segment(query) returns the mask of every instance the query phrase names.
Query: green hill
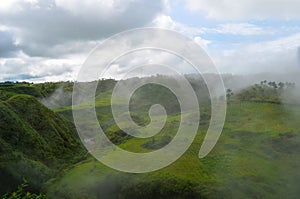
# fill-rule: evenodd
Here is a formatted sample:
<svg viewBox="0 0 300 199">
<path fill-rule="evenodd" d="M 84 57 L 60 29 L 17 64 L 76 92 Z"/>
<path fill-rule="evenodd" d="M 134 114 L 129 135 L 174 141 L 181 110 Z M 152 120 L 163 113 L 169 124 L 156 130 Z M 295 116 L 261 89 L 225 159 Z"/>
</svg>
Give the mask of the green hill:
<svg viewBox="0 0 300 199">
<path fill-rule="evenodd" d="M 129 174 L 118 172 L 107 167 L 89 156 L 85 157 L 86 153 L 80 143 L 72 121 L 72 107 L 67 105 L 50 110 L 40 103 L 41 97 L 25 95 L 17 90 L 7 91 L 3 88 L 1 93 L 7 96 L 0 102 L 0 189 L 2 193 L 12 190 L 20 184 L 23 177 L 27 179 L 32 190 L 38 192 L 42 191 L 46 193 L 48 198 L 110 198 L 259 198 L 297 198 L 300 194 L 299 190 L 300 174 L 299 170 L 300 162 L 300 124 L 298 120 L 300 116 L 300 106 L 296 103 L 285 103 L 280 100 L 284 88 L 278 84 L 262 82 L 260 85 L 256 85 L 246 88 L 239 93 L 231 95 L 228 105 L 226 121 L 221 137 L 212 152 L 206 158 L 198 159 L 198 153 L 210 120 L 210 110 L 206 92 L 203 85 L 198 88 L 195 82 L 192 87 L 197 91 L 198 99 L 205 103 L 200 107 L 201 113 L 201 120 L 196 138 L 185 154 L 174 163 L 161 170 L 146 174 Z M 120 130 L 113 120 L 110 103 L 112 89 L 117 81 L 111 80 L 105 80 L 105 84 L 98 88 L 95 102 L 97 115 L 100 124 L 109 138 L 123 149 L 136 152 L 146 152 L 158 149 L 169 143 L 176 133 L 180 120 L 180 116 L 178 104 L 173 94 L 166 89 L 153 85 L 145 86 L 137 91 L 133 96 L 130 103 L 131 116 L 137 124 L 142 125 L 149 123 L 148 109 L 154 103 L 160 102 L 166 107 L 168 114 L 167 122 L 163 130 L 152 138 L 141 139 L 128 136 Z M 73 88 L 71 83 L 48 83 L 35 85 L 26 85 L 34 88 L 44 96 L 51 97 L 53 93 L 63 85 L 63 90 Z M 85 104 L 78 104 L 75 108 L 81 109 Z"/>
<path fill-rule="evenodd" d="M 0 193 L 2 194 L 14 188 L 21 183 L 23 178 L 28 179 L 30 186 L 35 190 L 40 190 L 44 182 L 58 172 L 62 168 L 74 162 L 78 161 L 84 152 L 83 148 L 77 137 L 76 131 L 72 123 L 68 121 L 44 106 L 34 97 L 27 95 L 15 95 L 4 102 L 0 102 L 0 152 L 0 180 Z"/>
</svg>

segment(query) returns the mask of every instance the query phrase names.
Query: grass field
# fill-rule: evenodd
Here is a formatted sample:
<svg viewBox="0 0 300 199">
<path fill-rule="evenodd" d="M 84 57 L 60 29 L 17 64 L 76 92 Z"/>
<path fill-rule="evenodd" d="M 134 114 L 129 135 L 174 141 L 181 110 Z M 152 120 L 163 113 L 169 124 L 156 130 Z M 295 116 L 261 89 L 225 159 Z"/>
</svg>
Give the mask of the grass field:
<svg viewBox="0 0 300 199">
<path fill-rule="evenodd" d="M 194 193 L 199 193 L 198 197 L 219 198 L 297 198 L 300 194 L 299 186 L 300 176 L 299 168 L 300 164 L 300 124 L 298 120 L 300 113 L 300 106 L 287 106 L 278 104 L 247 102 L 233 102 L 228 105 L 226 122 L 221 137 L 213 151 L 206 158 L 198 159 L 198 153 L 209 122 L 209 117 L 204 117 L 200 124 L 198 133 L 195 140 L 185 154 L 174 163 L 164 169 L 148 174 L 126 174 L 115 171 L 96 161 L 91 157 L 62 172 L 59 177 L 50 180 L 45 187 L 50 198 L 63 195 L 67 198 L 96 198 L 99 191 L 104 189 L 103 197 L 113 197 L 112 192 L 127 193 L 126 190 L 134 188 L 136 182 L 142 183 L 147 178 L 149 183 L 158 178 L 166 184 L 169 175 L 181 182 L 186 182 Z M 99 123 L 104 125 L 106 131 L 113 132 L 119 130 L 110 118 L 108 96 L 97 98 L 96 104 L 99 118 Z M 117 144 L 124 149 L 136 152 L 146 152 L 152 150 L 145 147 L 145 143 L 152 141 L 149 139 L 129 138 Z M 164 135 L 174 136 L 178 127 L 179 115 L 168 116 L 166 127 L 155 138 L 155 142 L 159 142 Z M 56 112 L 71 119 L 71 112 L 70 107 L 56 109 Z M 143 121 L 147 122 L 147 113 L 135 113 Z M 103 182 L 109 182 L 109 187 L 103 188 Z M 208 108 L 201 113 L 209 116 Z M 187 190 L 181 190 L 184 195 Z M 109 180 L 109 176 L 114 176 Z M 125 181 L 125 184 L 119 183 Z"/>
</svg>

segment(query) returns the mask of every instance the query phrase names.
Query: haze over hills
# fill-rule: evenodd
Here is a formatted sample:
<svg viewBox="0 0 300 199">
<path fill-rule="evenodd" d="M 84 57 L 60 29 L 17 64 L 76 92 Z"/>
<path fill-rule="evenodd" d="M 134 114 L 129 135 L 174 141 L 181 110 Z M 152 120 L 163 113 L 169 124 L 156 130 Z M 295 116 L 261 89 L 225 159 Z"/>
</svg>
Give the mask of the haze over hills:
<svg viewBox="0 0 300 199">
<path fill-rule="evenodd" d="M 287 82 L 292 82 L 298 85 L 300 84 L 299 76 L 299 72 L 286 72 L 284 73 L 263 73 L 243 75 L 225 74 L 221 75 L 223 79 L 225 87 L 231 89 L 235 93 L 239 92 L 245 88 L 265 80 L 269 82 L 273 81 L 286 83 Z M 57 108 L 65 106 L 70 106 L 72 103 L 72 94 L 73 86 L 72 82 L 58 82 L 56 83 L 36 84 L 35 89 L 42 90 L 42 94 L 35 93 L 34 96 L 38 97 L 43 104 L 49 108 Z M 194 88 L 199 91 L 200 86 L 202 91 L 202 97 L 207 94 L 207 90 L 203 79 L 200 75 L 196 74 L 187 74 L 186 76 L 191 82 L 195 80 L 194 84 L 199 86 Z M 112 89 L 115 85 L 117 80 L 109 79 L 105 81 L 100 82 L 97 89 L 97 93 L 108 91 Z M 216 78 L 217 74 L 202 74 L 205 76 L 212 79 Z M 294 91 L 290 94 L 298 96 L 300 92 L 297 86 Z M 139 81 L 140 78 L 132 78 L 128 80 L 135 81 Z M 288 96 L 281 96 L 284 98 L 288 98 Z M 151 76 L 147 77 L 151 79 Z"/>
<path fill-rule="evenodd" d="M 71 101 L 72 82 L 43 83 L 39 84 L 17 83 L 4 83 L 0 85 L 0 132 L 1 152 L 0 159 L 1 181 L 1 194 L 14 190 L 21 182 L 23 177 L 28 180 L 32 192 L 44 192 L 50 198 L 121 198 L 146 198 L 150 196 L 158 198 L 230 198 L 234 197 L 251 198 L 255 197 L 272 198 L 276 195 L 280 198 L 287 196 L 291 198 L 297 198 L 299 191 L 297 187 L 300 178 L 299 167 L 300 138 L 298 121 L 300 110 L 299 103 L 287 104 L 282 99 L 282 94 L 289 90 L 294 91 L 298 87 L 289 82 L 282 85 L 275 81 L 258 81 L 254 84 L 250 83 L 242 89 L 235 89 L 233 94 L 229 96 L 227 115 L 225 126 L 219 141 L 213 151 L 203 159 L 198 159 L 198 152 L 210 120 L 210 109 L 207 91 L 203 81 L 197 77 L 190 76 L 190 81 L 200 100 L 201 119 L 197 136 L 193 143 L 186 153 L 173 164 L 159 171 L 153 173 L 136 175 L 117 172 L 96 161 L 86 152 L 79 139 L 73 123 Z M 117 127 L 113 119 L 110 106 L 111 92 L 117 81 L 110 79 L 100 81 L 96 94 L 96 110 L 99 123 L 111 141 L 126 150 L 137 152 L 147 152 L 156 150 L 168 144 L 176 134 L 180 119 L 178 103 L 175 97 L 163 87 L 152 85 L 144 86 L 133 95 L 130 106 L 132 119 L 139 125 L 145 125 L 149 123 L 148 109 L 152 105 L 159 102 L 167 109 L 168 117 L 165 127 L 154 138 L 142 139 L 131 137 Z M 245 77 L 229 76 L 224 76 L 226 86 L 246 83 Z M 41 102 L 51 106 L 52 110 L 44 106 Z M 125 81 L 137 81 L 137 78 Z M 169 78 L 159 76 L 154 78 Z"/>
</svg>

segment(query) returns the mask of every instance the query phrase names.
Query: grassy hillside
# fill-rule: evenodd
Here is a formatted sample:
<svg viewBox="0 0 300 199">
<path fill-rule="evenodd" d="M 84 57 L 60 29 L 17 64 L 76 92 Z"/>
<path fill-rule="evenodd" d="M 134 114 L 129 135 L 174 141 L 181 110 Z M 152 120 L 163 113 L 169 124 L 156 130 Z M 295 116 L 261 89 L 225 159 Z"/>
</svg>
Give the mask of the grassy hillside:
<svg viewBox="0 0 300 199">
<path fill-rule="evenodd" d="M 1 193 L 9 191 L 21 184 L 22 178 L 26 177 L 32 190 L 38 192 L 42 191 L 46 193 L 48 198 L 176 198 L 297 198 L 300 194 L 299 190 L 300 174 L 299 170 L 300 162 L 300 124 L 298 120 L 300 116 L 300 105 L 293 103 L 285 104 L 280 101 L 283 90 L 279 90 L 273 83 L 269 85 L 265 82 L 243 90 L 239 93 L 230 97 L 224 129 L 216 146 L 208 156 L 202 159 L 198 159 L 198 153 L 210 120 L 210 110 L 205 89 L 194 83 L 194 87 L 202 104 L 201 109 L 201 119 L 197 136 L 188 151 L 174 163 L 161 170 L 146 174 L 129 174 L 118 172 L 105 166 L 90 156 L 85 156 L 86 152 L 80 144 L 75 128 L 72 122 L 72 107 L 67 104 L 62 105 L 61 101 L 55 101 L 59 106 L 52 110 L 48 109 L 39 102 L 45 95 L 49 100 L 57 90 L 61 88 L 68 93 L 73 85 L 69 83 L 50 83 L 34 85 L 10 85 L 11 89 L 7 90 L 0 86 L 3 98 L 0 104 L 0 186 Z M 123 149 L 136 152 L 146 152 L 155 150 L 164 146 L 170 142 L 176 133 L 180 122 L 180 116 L 178 104 L 174 95 L 165 88 L 154 85 L 145 86 L 137 91 L 133 96 L 130 102 L 131 115 L 134 121 L 141 126 L 149 123 L 148 109 L 153 104 L 159 102 L 166 107 L 168 115 L 166 124 L 162 131 L 152 138 L 142 139 L 129 136 L 119 129 L 113 120 L 110 103 L 112 89 L 116 82 L 112 80 L 104 80 L 104 84 L 97 88 L 96 105 L 97 116 L 100 124 L 109 138 Z M 40 95 L 33 95 L 29 92 L 20 92 L 19 86 L 34 88 Z M 83 108 L 85 104 L 78 104 L 75 109 Z M 88 124 L 92 121 L 82 121 Z"/>
<path fill-rule="evenodd" d="M 0 101 L 0 152 L 0 193 L 2 194 L 15 188 L 21 183 L 23 178 L 28 179 L 30 187 L 34 190 L 40 190 L 44 182 L 58 172 L 62 168 L 70 164 L 79 160 L 85 152 L 77 137 L 73 124 L 47 108 L 40 103 L 37 99 L 32 96 L 26 95 L 15 95 L 6 101 Z"/>
<path fill-rule="evenodd" d="M 71 198 L 150 198 L 154 196 L 158 198 L 192 198 L 298 198 L 300 175 L 299 169 L 300 163 L 299 155 L 300 151 L 300 124 L 297 119 L 300 115 L 300 105 L 286 105 L 278 103 L 242 101 L 236 99 L 228 104 L 227 118 L 223 132 L 218 143 L 212 152 L 203 159 L 198 159 L 198 153 L 210 119 L 210 112 L 208 107 L 201 107 L 202 120 L 200 123 L 198 135 L 187 152 L 173 164 L 159 171 L 148 174 L 126 174 L 117 172 L 92 159 L 82 162 L 67 170 L 61 177 L 53 179 L 47 183 L 48 197 L 53 198 L 58 197 Z M 146 152 L 162 147 L 170 141 L 176 132 L 180 118 L 175 112 L 168 117 L 166 126 L 160 133 L 153 138 L 146 139 L 130 138 L 117 143 L 121 148 L 136 152 Z M 103 93 L 95 99 L 99 122 L 112 141 L 120 138 L 119 130 L 111 119 L 112 117 L 109 105 L 110 93 Z M 147 122 L 147 102 L 143 102 L 144 107 L 138 103 L 132 104 L 131 113 L 136 118 L 136 122 L 141 121 Z M 55 109 L 59 114 L 70 116 L 70 107 Z M 142 96 L 137 93 L 138 100 L 133 99 L 132 102 L 139 102 Z"/>
</svg>

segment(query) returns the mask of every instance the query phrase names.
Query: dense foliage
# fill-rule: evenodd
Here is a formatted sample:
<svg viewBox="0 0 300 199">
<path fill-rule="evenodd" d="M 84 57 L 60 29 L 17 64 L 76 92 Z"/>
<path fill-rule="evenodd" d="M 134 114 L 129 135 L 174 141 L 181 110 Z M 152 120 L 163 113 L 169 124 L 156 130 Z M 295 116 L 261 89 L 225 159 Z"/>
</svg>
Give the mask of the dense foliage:
<svg viewBox="0 0 300 199">
<path fill-rule="evenodd" d="M 45 182 L 59 172 L 60 169 L 81 159 L 85 152 L 78 138 L 74 125 L 69 121 L 42 105 L 34 96 L 22 94 L 14 94 L 5 101 L 0 101 L 0 180 L 0 194 L 3 194 L 14 189 L 21 183 L 23 178 L 28 179 L 31 190 L 36 191 L 40 190 Z M 14 92 L 19 92 L 19 84 L 10 86 L 18 88 Z M 32 88 L 31 83 L 27 87 Z"/>
<path fill-rule="evenodd" d="M 256 84 L 247 88 L 243 89 L 241 92 L 239 92 L 237 96 L 239 100 L 244 101 L 266 102 L 273 103 L 281 103 L 282 101 L 282 95 L 286 92 L 295 88 L 295 84 L 293 83 L 288 82 L 284 83 L 282 82 L 276 83 L 275 81 L 267 82 L 267 80 L 265 80 L 260 82 L 260 84 Z"/>
</svg>

